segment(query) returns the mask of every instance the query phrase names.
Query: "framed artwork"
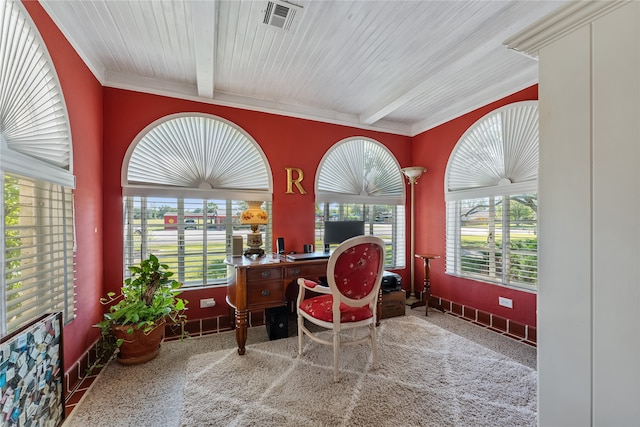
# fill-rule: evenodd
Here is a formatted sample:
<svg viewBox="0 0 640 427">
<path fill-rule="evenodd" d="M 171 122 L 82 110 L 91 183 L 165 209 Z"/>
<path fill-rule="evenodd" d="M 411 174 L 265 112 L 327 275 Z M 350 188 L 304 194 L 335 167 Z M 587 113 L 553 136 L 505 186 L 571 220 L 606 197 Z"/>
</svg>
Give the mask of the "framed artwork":
<svg viewBox="0 0 640 427">
<path fill-rule="evenodd" d="M 62 359 L 62 313 L 54 313 L 42 316 L 26 326 L 0 340 L 0 413 L 2 426 L 26 426 L 53 427 L 61 425 L 64 418 L 63 378 L 64 374 Z"/>
</svg>

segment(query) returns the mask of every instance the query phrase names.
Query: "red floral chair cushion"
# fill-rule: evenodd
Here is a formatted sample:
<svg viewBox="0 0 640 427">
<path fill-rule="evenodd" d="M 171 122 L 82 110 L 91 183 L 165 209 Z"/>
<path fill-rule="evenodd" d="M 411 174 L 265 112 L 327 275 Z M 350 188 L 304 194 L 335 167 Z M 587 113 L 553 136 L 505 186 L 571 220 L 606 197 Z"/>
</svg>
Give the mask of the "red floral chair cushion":
<svg viewBox="0 0 640 427">
<path fill-rule="evenodd" d="M 332 307 L 333 301 L 333 295 L 322 295 L 305 300 L 301 305 L 300 309 L 317 319 L 327 322 L 333 322 L 333 317 Z M 340 319 L 341 323 L 355 322 L 369 318 L 374 315 L 368 306 L 360 307 L 351 307 L 341 302 L 340 307 L 341 314 Z"/>
</svg>

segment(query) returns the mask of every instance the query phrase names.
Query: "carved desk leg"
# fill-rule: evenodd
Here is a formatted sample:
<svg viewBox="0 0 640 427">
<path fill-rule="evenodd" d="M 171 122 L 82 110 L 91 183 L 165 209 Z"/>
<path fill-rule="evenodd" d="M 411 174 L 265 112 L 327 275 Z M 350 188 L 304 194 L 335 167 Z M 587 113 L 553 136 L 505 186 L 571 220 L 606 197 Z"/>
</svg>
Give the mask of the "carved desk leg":
<svg viewBox="0 0 640 427">
<path fill-rule="evenodd" d="M 247 292 L 247 274 L 246 269 L 242 268 L 237 270 L 237 283 L 235 307 L 236 307 L 235 316 L 236 338 L 238 346 L 238 355 L 244 355 L 246 350 L 245 347 L 247 339 L 248 315 Z"/>
<path fill-rule="evenodd" d="M 246 350 L 245 347 L 247 339 L 248 312 L 248 311 L 249 310 L 235 310 L 235 327 L 236 339 L 238 346 L 237 350 L 239 355 L 244 355 Z"/>
</svg>

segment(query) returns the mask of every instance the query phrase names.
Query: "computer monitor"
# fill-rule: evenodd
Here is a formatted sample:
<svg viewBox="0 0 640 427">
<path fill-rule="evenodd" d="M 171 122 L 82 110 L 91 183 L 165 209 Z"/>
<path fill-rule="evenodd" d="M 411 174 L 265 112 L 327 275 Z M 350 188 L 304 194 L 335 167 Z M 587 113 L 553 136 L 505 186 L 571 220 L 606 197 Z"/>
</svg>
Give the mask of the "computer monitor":
<svg viewBox="0 0 640 427">
<path fill-rule="evenodd" d="M 355 236 L 364 235 L 365 225 L 365 221 L 355 221 L 324 221 L 324 244 L 339 244 L 348 239 Z"/>
</svg>

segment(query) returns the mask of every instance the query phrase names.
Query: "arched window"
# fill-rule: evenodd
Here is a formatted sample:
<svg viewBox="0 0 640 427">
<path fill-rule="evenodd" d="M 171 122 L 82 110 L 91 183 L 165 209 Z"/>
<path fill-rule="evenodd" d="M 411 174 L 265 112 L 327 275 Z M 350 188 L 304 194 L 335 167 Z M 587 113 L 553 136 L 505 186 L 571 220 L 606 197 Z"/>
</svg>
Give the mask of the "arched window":
<svg viewBox="0 0 640 427">
<path fill-rule="evenodd" d="M 319 165 L 315 183 L 316 205 L 316 246 L 321 248 L 324 243 L 324 221 L 350 220 L 365 221 L 365 234 L 381 237 L 386 242 L 387 256 L 385 268 L 401 268 L 405 266 L 405 198 L 403 177 L 398 162 L 390 151 L 379 142 L 363 137 L 353 137 L 338 142 L 325 154 Z"/>
<path fill-rule="evenodd" d="M 525 101 L 505 106 L 486 115 L 471 126 L 458 142 L 450 156 L 445 175 L 445 198 L 447 206 L 447 228 L 446 269 L 447 273 L 509 286 L 533 290 L 537 289 L 537 182 L 538 160 L 538 101 Z"/>
<path fill-rule="evenodd" d="M 142 131 L 130 146 L 124 160 L 122 171 L 122 183 L 124 199 L 124 231 L 125 277 L 129 275 L 128 266 L 135 265 L 152 253 L 171 267 L 185 287 L 199 287 L 227 283 L 227 269 L 223 262 L 231 252 L 233 235 L 245 236 L 249 228 L 238 221 L 239 213 L 246 209 L 248 201 L 262 201 L 267 212 L 271 213 L 272 179 L 269 164 L 259 145 L 244 131 L 226 120 L 213 116 L 195 113 L 184 113 L 166 117 L 152 124 Z M 267 224 L 265 246 L 271 247 L 271 225 Z"/>
<path fill-rule="evenodd" d="M 72 172 L 72 154 L 69 122 L 61 89 L 55 70 L 41 37 L 20 2 L 0 0 L 0 162 L 4 221 L 1 236 L 4 273 L 1 277 L 0 336 L 9 333 L 47 312 L 62 311 L 66 322 L 74 318 L 74 263 L 73 200 L 72 191 L 76 184 Z"/>
</svg>

